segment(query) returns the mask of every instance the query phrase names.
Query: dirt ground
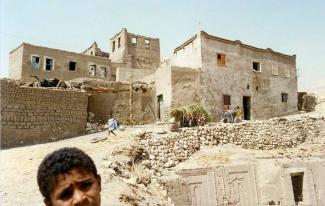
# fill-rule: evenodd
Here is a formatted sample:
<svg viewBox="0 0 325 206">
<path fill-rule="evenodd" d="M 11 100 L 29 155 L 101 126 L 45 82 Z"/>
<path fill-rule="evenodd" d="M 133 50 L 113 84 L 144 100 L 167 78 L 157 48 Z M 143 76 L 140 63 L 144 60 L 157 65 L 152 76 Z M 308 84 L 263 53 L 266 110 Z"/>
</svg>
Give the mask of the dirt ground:
<svg viewBox="0 0 325 206">
<path fill-rule="evenodd" d="M 105 163 L 108 156 L 110 155 L 114 148 L 125 146 L 132 140 L 132 133 L 142 129 L 152 128 L 152 125 L 143 125 L 145 126 L 126 127 L 125 131 L 116 131 L 117 137 L 111 134 L 107 140 L 95 143 L 91 143 L 90 140 L 95 137 L 100 137 L 107 136 L 107 132 L 103 132 L 77 137 L 56 142 L 49 143 L 2 150 L 1 153 L 1 161 L 0 170 L 1 176 L 0 197 L 2 206 L 11 206 L 15 205 L 34 206 L 44 205 L 42 199 L 41 195 L 38 189 L 36 177 L 38 166 L 44 157 L 49 153 L 57 149 L 64 147 L 77 147 L 83 150 L 92 157 L 102 178 L 102 190 L 101 194 L 102 198 L 102 205 L 125 205 L 120 202 L 119 199 L 121 193 L 132 193 L 131 188 L 124 182 L 117 179 L 112 179 L 109 175 L 108 169 Z"/>
<path fill-rule="evenodd" d="M 21 147 L 3 150 L 0 153 L 0 179 L 0 206 L 11 206 L 15 205 L 34 206 L 44 205 L 37 184 L 36 177 L 38 166 L 43 158 L 49 153 L 57 149 L 64 147 L 77 147 L 83 150 L 92 157 L 102 178 L 102 205 L 108 206 L 123 205 L 127 205 L 120 202 L 121 193 L 134 194 L 135 190 L 126 182 L 111 176 L 107 165 L 107 161 L 111 156 L 112 151 L 119 147 L 124 147 L 130 144 L 134 139 L 134 134 L 140 130 L 166 129 L 165 125 L 142 125 L 144 126 L 126 127 L 124 131 L 117 131 L 117 137 L 111 134 L 107 140 L 91 144 L 90 140 L 95 137 L 102 137 L 107 136 L 107 132 L 103 132 L 77 137 L 56 142 Z M 244 157 L 249 159 L 249 154 L 255 153 L 254 156 L 271 156 L 283 154 L 283 151 L 264 152 L 264 151 L 257 152 L 245 150 L 233 145 L 224 145 L 220 147 L 203 149 L 195 154 L 188 160 L 178 166 L 178 169 L 195 166 L 199 167 L 206 166 L 217 163 L 225 163 L 238 160 Z M 303 145 L 290 151 L 286 151 L 285 154 L 296 156 L 300 154 L 309 156 L 311 150 L 313 154 L 325 154 L 325 128 L 321 134 L 322 140 L 318 143 L 322 144 Z M 325 101 L 316 106 L 316 111 L 308 114 L 299 114 L 295 115 L 325 116 Z M 157 194 L 150 193 L 146 194 L 149 198 L 164 199 L 157 189 Z M 151 202 L 147 201 L 146 205 L 158 205 Z M 167 203 L 162 205 L 171 205 Z M 199 161 L 201 165 L 197 165 Z"/>
</svg>

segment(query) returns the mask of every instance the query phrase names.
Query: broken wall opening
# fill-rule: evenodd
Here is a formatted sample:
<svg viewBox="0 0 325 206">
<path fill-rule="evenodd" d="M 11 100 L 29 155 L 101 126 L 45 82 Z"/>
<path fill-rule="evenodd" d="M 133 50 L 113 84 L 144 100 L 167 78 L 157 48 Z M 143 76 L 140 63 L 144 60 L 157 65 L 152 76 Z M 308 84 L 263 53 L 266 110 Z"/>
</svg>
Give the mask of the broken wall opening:
<svg viewBox="0 0 325 206">
<path fill-rule="evenodd" d="M 154 92 L 153 88 L 145 83 L 139 82 L 133 82 L 132 84 L 119 82 L 111 82 L 102 80 L 86 79 L 82 79 L 80 80 L 76 79 L 75 82 L 82 81 L 78 87 L 83 88 L 89 95 L 89 99 L 88 112 L 94 115 L 93 119 L 96 123 L 105 124 L 108 119 L 108 115 L 112 115 L 122 124 L 144 124 L 153 123 L 156 118 L 156 109 Z"/>
</svg>

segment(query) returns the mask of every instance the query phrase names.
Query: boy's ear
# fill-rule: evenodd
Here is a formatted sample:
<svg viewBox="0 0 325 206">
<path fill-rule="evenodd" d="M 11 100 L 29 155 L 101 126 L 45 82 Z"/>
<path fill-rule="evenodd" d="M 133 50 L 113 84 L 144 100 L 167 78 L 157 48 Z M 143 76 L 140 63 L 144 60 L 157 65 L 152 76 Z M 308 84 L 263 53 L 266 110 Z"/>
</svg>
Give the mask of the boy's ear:
<svg viewBox="0 0 325 206">
<path fill-rule="evenodd" d="M 101 176 L 98 174 L 96 178 L 99 185 L 99 186 L 101 192 Z"/>
<path fill-rule="evenodd" d="M 42 201 L 44 202 L 46 206 L 52 206 L 51 201 L 48 199 L 46 198 Z"/>
</svg>

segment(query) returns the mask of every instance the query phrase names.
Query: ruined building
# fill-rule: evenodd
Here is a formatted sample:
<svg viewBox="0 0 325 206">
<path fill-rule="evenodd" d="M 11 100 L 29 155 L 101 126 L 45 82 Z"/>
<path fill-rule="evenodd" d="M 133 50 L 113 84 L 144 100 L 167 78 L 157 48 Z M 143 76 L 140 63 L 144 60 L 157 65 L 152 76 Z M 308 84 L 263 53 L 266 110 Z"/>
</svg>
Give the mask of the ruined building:
<svg viewBox="0 0 325 206">
<path fill-rule="evenodd" d="M 283 54 L 269 49 L 263 49 L 247 45 L 237 40 L 233 41 L 213 36 L 203 31 L 199 32 L 174 50 L 174 54 L 168 61 L 160 62 L 160 48 L 159 39 L 129 33 L 125 28 L 110 39 L 111 53 L 106 53 L 100 50 L 95 42 L 82 53 L 71 52 L 32 45 L 24 43 L 10 53 L 10 78 L 26 81 L 34 80 L 30 75 L 36 75 L 40 78 L 55 78 L 66 80 L 82 77 L 87 77 L 111 81 L 131 82 L 142 81 L 154 85 L 155 91 L 155 110 L 160 120 L 166 120 L 171 109 L 181 105 L 199 102 L 208 110 L 214 120 L 219 120 L 224 108 L 231 108 L 240 107 L 246 120 L 261 119 L 277 116 L 281 116 L 297 112 L 297 89 L 296 56 Z"/>
</svg>

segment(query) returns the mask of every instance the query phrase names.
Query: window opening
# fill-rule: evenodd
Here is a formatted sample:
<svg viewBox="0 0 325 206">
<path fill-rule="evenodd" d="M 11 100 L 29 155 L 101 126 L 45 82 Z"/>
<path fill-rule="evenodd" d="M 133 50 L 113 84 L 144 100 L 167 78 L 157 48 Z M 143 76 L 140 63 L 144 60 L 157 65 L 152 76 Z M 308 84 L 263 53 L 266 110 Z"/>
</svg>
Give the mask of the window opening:
<svg viewBox="0 0 325 206">
<path fill-rule="evenodd" d="M 259 72 L 261 71 L 261 67 L 260 62 L 253 62 L 253 70 Z"/>
<path fill-rule="evenodd" d="M 49 71 L 53 69 L 53 59 L 49 58 L 45 58 L 45 70 Z"/>
<path fill-rule="evenodd" d="M 225 59 L 226 55 L 224 54 L 217 54 L 217 61 L 219 66 L 225 66 Z"/>
<path fill-rule="evenodd" d="M 146 49 L 150 49 L 150 40 L 147 40 L 146 38 L 145 43 L 145 47 Z"/>
<path fill-rule="evenodd" d="M 116 51 L 115 50 L 115 41 L 113 41 L 112 44 L 112 52 Z"/>
<path fill-rule="evenodd" d="M 231 105 L 231 96 L 229 95 L 223 95 L 223 99 L 224 105 Z"/>
<path fill-rule="evenodd" d="M 71 71 L 75 71 L 76 69 L 76 62 L 70 61 L 69 64 L 69 70 Z"/>
<path fill-rule="evenodd" d="M 281 96 L 282 102 L 287 102 L 288 98 L 288 94 L 286 93 L 282 93 Z"/>
<path fill-rule="evenodd" d="M 96 76 L 96 65 L 90 65 L 89 68 L 89 75 L 92 76 Z"/>
<path fill-rule="evenodd" d="M 136 46 L 137 44 L 137 38 L 136 37 L 132 37 L 132 40 L 131 41 L 133 46 Z"/>
<path fill-rule="evenodd" d="M 106 67 L 100 67 L 100 77 L 106 77 L 107 76 Z"/>
<path fill-rule="evenodd" d="M 32 56 L 31 59 L 32 68 L 35 69 L 39 69 L 40 65 L 40 58 L 37 56 Z"/>
</svg>

